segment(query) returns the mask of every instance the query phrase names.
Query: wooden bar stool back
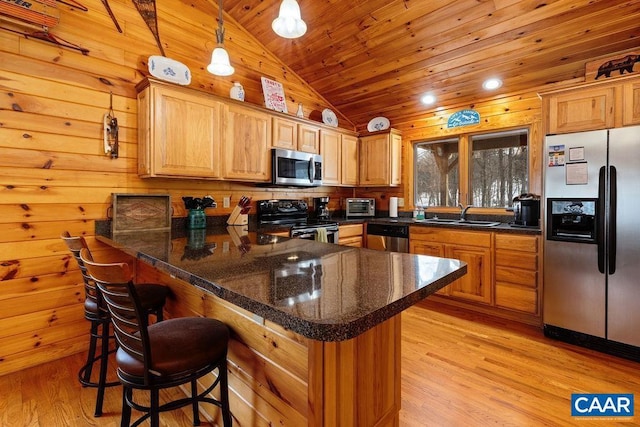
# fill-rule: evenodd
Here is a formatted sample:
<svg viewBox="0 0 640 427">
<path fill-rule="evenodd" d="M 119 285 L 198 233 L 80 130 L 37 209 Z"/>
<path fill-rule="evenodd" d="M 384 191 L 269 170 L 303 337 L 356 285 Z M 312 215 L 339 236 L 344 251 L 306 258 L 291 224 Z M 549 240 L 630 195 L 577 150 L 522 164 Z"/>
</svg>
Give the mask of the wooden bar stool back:
<svg viewBox="0 0 640 427">
<path fill-rule="evenodd" d="M 152 427 L 159 426 L 159 413 L 190 405 L 193 411 L 194 425 L 200 425 L 198 402 L 211 403 L 220 408 L 224 427 L 230 427 L 232 423 L 228 397 L 227 356 L 229 329 L 225 324 L 215 319 L 192 317 L 170 319 L 150 325 L 142 309 L 138 292 L 132 281 L 132 275 L 126 263 L 99 264 L 93 261 L 88 251 L 82 250 L 80 256 L 104 298 L 110 313 L 116 338 L 119 345 L 116 355 L 118 377 L 123 385 L 123 397 L 121 426 L 130 426 L 131 408 L 145 413 L 133 423 L 135 427 L 148 418 Z M 187 384 L 191 384 L 191 396 L 166 403 L 159 404 L 159 390 L 166 388 Z M 151 403 L 147 407 L 133 400 L 133 389 L 149 390 Z M 197 380 L 217 369 L 217 377 L 204 380 L 209 386 L 199 393 Z M 220 399 L 215 399 L 207 396 L 219 385 Z"/>
<path fill-rule="evenodd" d="M 102 415 L 102 410 L 105 388 L 120 385 L 120 381 L 107 382 L 107 370 L 109 354 L 114 353 L 115 349 L 109 351 L 109 342 L 115 338 L 110 332 L 110 317 L 109 312 L 93 280 L 88 274 L 85 266 L 80 257 L 80 251 L 83 249 L 90 250 L 83 236 L 72 236 L 66 231 L 60 236 L 76 260 L 82 275 L 85 294 L 84 310 L 86 319 L 91 322 L 89 349 L 86 362 L 78 373 L 79 382 L 85 387 L 98 388 L 94 415 L 98 417 Z M 169 289 L 168 287 L 156 284 L 139 285 L 146 313 L 154 315 L 158 321 L 163 320 L 163 309 Z M 92 380 L 93 366 L 99 361 L 98 380 Z M 96 354 L 98 341 L 100 341 L 100 354 Z"/>
</svg>

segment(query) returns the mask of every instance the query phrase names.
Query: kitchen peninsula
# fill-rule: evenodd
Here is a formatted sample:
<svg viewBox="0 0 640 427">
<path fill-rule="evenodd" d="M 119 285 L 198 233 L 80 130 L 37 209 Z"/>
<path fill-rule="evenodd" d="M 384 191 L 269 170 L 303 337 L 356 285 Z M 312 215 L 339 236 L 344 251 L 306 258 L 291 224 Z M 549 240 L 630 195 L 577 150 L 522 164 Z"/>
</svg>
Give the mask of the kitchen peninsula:
<svg viewBox="0 0 640 427">
<path fill-rule="evenodd" d="M 206 316 L 220 319 L 230 326 L 232 333 L 229 354 L 231 409 L 239 425 L 342 426 L 397 426 L 400 406 L 400 348 L 401 312 L 465 274 L 467 265 L 457 260 L 425 256 L 368 250 L 298 239 L 283 238 L 231 226 L 201 230 L 181 230 L 97 235 L 98 240 L 135 257 L 138 281 L 159 281 L 171 287 L 173 295 L 167 306 L 168 316 Z M 202 410 L 213 410 L 203 405 Z"/>
</svg>

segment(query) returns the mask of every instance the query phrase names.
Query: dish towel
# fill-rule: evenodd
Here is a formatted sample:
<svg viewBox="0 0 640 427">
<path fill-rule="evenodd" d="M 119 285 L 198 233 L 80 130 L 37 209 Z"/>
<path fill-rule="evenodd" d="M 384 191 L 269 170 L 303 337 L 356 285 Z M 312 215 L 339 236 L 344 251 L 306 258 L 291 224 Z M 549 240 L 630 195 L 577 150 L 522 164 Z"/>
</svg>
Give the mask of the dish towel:
<svg viewBox="0 0 640 427">
<path fill-rule="evenodd" d="M 328 243 L 327 231 L 326 228 L 320 227 L 316 229 L 315 241 L 320 242 Z"/>
</svg>

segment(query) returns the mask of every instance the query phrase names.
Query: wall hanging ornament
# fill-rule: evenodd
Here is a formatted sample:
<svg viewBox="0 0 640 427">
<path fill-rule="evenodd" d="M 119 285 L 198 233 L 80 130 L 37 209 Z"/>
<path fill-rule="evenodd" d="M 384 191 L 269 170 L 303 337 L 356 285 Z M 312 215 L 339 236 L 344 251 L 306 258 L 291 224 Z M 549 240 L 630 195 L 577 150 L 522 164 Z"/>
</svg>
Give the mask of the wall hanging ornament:
<svg viewBox="0 0 640 427">
<path fill-rule="evenodd" d="M 110 154 L 111 158 L 118 158 L 118 138 L 119 128 L 117 119 L 114 114 L 112 106 L 112 102 L 113 96 L 111 91 L 110 94 L 110 104 L 109 111 L 103 116 L 103 138 L 105 154 Z"/>
<path fill-rule="evenodd" d="M 132 0 L 137 9 L 139 13 L 152 33 L 155 39 L 157 45 L 162 55 L 162 56 L 166 56 L 159 37 L 158 27 L 157 22 L 157 18 L 156 5 L 155 0 Z"/>
</svg>

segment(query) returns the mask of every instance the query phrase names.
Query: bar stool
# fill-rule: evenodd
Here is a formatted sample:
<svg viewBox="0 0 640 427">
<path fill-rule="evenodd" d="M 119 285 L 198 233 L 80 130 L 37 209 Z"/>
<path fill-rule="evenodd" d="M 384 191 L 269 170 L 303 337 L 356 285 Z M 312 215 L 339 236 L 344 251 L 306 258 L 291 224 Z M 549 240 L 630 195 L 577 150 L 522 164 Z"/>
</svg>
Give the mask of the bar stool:
<svg viewBox="0 0 640 427">
<path fill-rule="evenodd" d="M 87 273 L 86 268 L 80 258 L 80 251 L 84 248 L 89 251 L 86 241 L 82 236 L 72 236 L 66 231 L 60 236 L 76 260 L 83 277 L 85 296 L 84 308 L 85 312 L 85 318 L 91 322 L 89 349 L 86 362 L 78 373 L 79 382 L 85 387 L 94 387 L 98 389 L 94 414 L 97 418 L 102 415 L 102 410 L 105 388 L 120 385 L 119 381 L 110 382 L 106 381 L 109 354 L 114 353 L 116 349 L 109 351 L 109 340 L 114 338 L 109 329 L 110 315 L 93 281 Z M 136 286 L 143 302 L 144 311 L 148 315 L 155 315 L 157 321 L 161 321 L 163 317 L 163 308 L 169 291 L 168 287 L 156 284 L 144 284 Z M 94 363 L 100 362 L 97 382 L 91 380 Z M 102 341 L 100 354 L 96 355 L 98 340 Z"/>
<path fill-rule="evenodd" d="M 137 426 L 149 417 L 152 427 L 159 427 L 159 413 L 192 405 L 194 426 L 200 423 L 198 406 L 199 402 L 211 403 L 221 408 L 224 427 L 231 427 L 232 423 L 228 393 L 227 352 L 230 333 L 228 327 L 220 321 L 208 318 L 192 317 L 170 319 L 149 325 L 140 302 L 140 297 L 137 288 L 132 282 L 132 276 L 127 263 L 102 264 L 94 262 L 86 249 L 81 249 L 80 256 L 90 276 L 95 282 L 108 307 L 119 346 L 116 355 L 118 377 L 123 385 L 123 396 L 121 426 L 130 426 L 131 408 L 145 413 L 132 425 Z M 187 383 L 191 384 L 191 396 L 159 405 L 159 390 Z M 198 394 L 197 380 L 217 369 L 218 375 L 210 386 Z M 143 406 L 133 400 L 133 389 L 148 390 L 150 394 L 150 406 Z M 207 396 L 219 384 L 220 400 Z"/>
</svg>

